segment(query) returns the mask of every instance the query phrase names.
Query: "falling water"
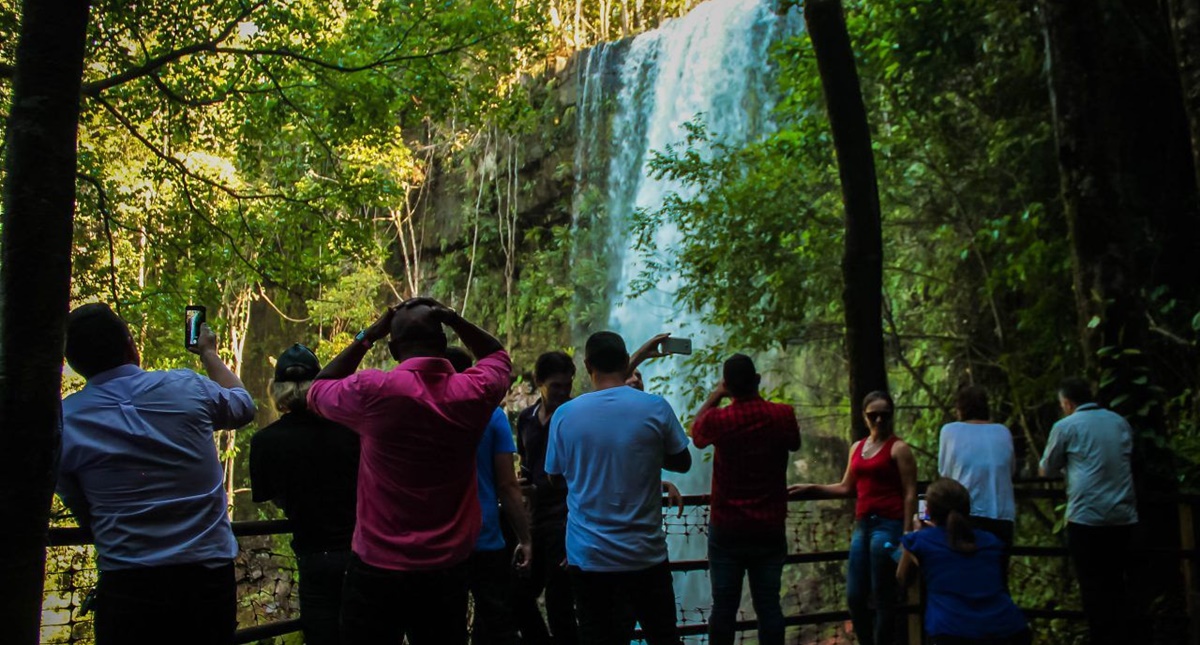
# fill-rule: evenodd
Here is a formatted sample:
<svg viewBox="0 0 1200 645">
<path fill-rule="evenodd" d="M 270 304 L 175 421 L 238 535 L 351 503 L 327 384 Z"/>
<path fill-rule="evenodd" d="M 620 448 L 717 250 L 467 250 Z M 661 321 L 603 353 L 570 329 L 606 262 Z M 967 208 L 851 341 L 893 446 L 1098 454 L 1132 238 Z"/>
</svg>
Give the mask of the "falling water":
<svg viewBox="0 0 1200 645">
<path fill-rule="evenodd" d="M 682 237 L 673 225 L 662 226 L 653 236 L 654 246 L 650 257 L 634 249 L 629 217 L 638 209 L 658 210 L 668 195 L 693 196 L 692 189 L 670 180 L 650 178 L 646 164 L 654 152 L 685 141 L 688 121 L 702 120 L 712 138 L 734 147 L 761 137 L 773 129 L 770 46 L 795 26 L 795 16 L 778 15 L 771 0 L 708 0 L 683 17 L 632 39 L 593 48 L 580 65 L 579 134 L 576 151 L 577 192 L 595 185 L 604 198 L 590 201 L 576 197 L 576 218 L 595 215 L 580 210 L 603 210 L 609 235 L 603 250 L 609 257 L 612 289 L 607 327 L 624 336 L 631 349 L 663 330 L 692 340 L 697 349 L 721 346 L 720 331 L 703 324 L 698 314 L 685 311 L 673 301 L 680 284 L 677 275 L 663 276 L 652 289 L 633 297 L 631 284 L 645 273 L 649 262 L 667 260 Z M 681 416 L 690 416 L 697 401 L 685 394 L 696 383 L 686 383 L 679 356 L 649 362 L 643 368 L 648 390 L 664 395 Z M 687 621 L 702 619 L 711 603 L 707 577 L 702 574 L 676 574 L 675 587 Z M 709 492 L 712 464 L 693 448 L 693 470 L 685 475 L 663 474 L 688 495 Z M 669 535 L 670 556 L 675 560 L 701 559 L 707 554 L 704 534 Z"/>
</svg>

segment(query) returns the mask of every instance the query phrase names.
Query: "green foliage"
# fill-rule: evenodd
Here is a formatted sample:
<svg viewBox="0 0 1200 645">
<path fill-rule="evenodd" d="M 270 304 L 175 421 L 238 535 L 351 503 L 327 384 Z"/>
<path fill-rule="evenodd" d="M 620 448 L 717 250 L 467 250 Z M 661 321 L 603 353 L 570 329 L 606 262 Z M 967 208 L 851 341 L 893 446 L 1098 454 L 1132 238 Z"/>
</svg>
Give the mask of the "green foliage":
<svg viewBox="0 0 1200 645">
<path fill-rule="evenodd" d="M 1070 268 L 1064 227 L 1056 208 L 1057 180 L 1034 3 L 900 1 L 884 3 L 848 2 L 848 26 L 857 51 L 860 77 L 873 127 L 885 240 L 885 323 L 894 389 L 904 410 L 904 431 L 919 450 L 936 447 L 936 430 L 948 415 L 950 398 L 961 381 L 981 382 L 992 390 L 1005 420 L 1025 434 L 1034 453 L 1049 428 L 1044 411 L 1055 381 L 1076 364 L 1070 308 Z M 642 250 L 651 251 L 647 233 L 667 221 L 679 227 L 685 239 L 675 265 L 652 265 L 646 282 L 676 271 L 689 278 L 678 299 L 752 348 L 791 347 L 810 353 L 841 338 L 841 194 L 816 63 L 807 34 L 783 42 L 775 51 L 780 92 L 776 132 L 737 150 L 711 139 L 702 123 L 691 123 L 687 140 L 656 154 L 650 165 L 655 174 L 683 181 L 692 196 L 671 196 L 660 210 L 637 214 Z M 837 392 L 842 371 L 834 368 L 820 381 L 821 389 Z M 840 396 L 823 399 L 834 406 L 845 402 Z"/>
</svg>

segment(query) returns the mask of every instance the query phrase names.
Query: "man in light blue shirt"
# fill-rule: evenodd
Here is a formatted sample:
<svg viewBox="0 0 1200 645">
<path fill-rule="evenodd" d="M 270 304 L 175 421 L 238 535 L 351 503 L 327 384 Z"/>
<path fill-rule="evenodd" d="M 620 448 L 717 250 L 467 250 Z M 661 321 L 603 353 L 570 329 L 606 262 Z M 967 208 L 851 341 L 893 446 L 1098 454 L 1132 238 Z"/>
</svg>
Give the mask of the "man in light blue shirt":
<svg viewBox="0 0 1200 645">
<path fill-rule="evenodd" d="M 630 642 L 628 617 L 631 610 L 651 645 L 679 644 L 672 579 L 667 561 L 667 546 L 662 526 L 661 469 L 684 473 L 691 468 L 688 440 L 672 407 L 661 397 L 626 386 L 629 358 L 624 341 L 614 332 L 598 332 L 587 340 L 584 361 L 595 390 L 561 405 L 552 417 L 544 470 L 568 490 L 567 555 L 577 609 L 581 644 Z"/>
<path fill-rule="evenodd" d="M 97 645 L 157 643 L 168 633 L 176 643 L 230 643 L 236 627 L 236 586 L 232 561 L 238 550 L 228 517 L 222 467 L 213 438 L 214 430 L 239 427 L 253 420 L 256 407 L 240 380 L 221 360 L 216 351 L 216 336 L 203 325 L 196 350 L 210 379 L 189 370 L 144 371 L 128 325 L 105 304 L 89 304 L 76 309 L 69 314 L 65 354 L 69 366 L 88 381 L 82 390 L 63 401 L 63 440 L 57 491 L 65 504 L 94 535 L 100 573 L 95 604 L 95 637 Z"/>
<path fill-rule="evenodd" d="M 1096 405 L 1089 383 L 1073 377 L 1064 381 L 1059 390 L 1060 405 L 1067 416 L 1053 425 L 1041 463 L 1042 475 L 1055 476 L 1066 470 L 1068 501 L 1066 515 L 1069 552 L 1075 565 L 1092 644 L 1128 643 L 1128 605 L 1124 593 L 1127 586 L 1125 569 L 1133 531 L 1138 519 L 1131 467 L 1133 437 L 1132 428 L 1122 416 Z"/>
</svg>

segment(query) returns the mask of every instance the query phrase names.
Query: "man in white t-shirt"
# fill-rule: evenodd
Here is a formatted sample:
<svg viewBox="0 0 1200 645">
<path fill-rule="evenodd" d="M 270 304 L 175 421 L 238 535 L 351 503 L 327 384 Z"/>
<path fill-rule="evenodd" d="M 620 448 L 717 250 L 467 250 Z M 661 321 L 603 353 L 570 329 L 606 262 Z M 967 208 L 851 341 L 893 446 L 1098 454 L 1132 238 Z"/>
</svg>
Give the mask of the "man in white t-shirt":
<svg viewBox="0 0 1200 645">
<path fill-rule="evenodd" d="M 649 645 L 674 645 L 680 643 L 676 625 L 675 600 L 662 522 L 661 469 L 684 473 L 692 467 L 687 438 L 672 407 L 661 397 L 626 386 L 629 357 L 623 338 L 612 332 L 596 332 L 587 341 L 584 361 L 595 390 L 561 405 L 552 417 L 544 470 L 568 490 L 567 556 L 579 623 L 580 644 L 611 645 L 630 642 L 629 613 L 640 623 Z"/>
</svg>

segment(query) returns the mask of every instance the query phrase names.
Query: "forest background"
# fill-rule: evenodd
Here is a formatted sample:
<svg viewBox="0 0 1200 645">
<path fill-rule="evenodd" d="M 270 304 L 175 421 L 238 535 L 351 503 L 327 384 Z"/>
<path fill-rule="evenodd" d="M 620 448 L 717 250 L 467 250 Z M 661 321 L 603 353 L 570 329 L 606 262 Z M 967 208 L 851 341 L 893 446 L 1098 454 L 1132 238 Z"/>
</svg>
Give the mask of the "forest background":
<svg viewBox="0 0 1200 645">
<path fill-rule="evenodd" d="M 582 333 L 603 324 L 611 304 L 612 268 L 591 232 L 613 216 L 592 205 L 572 174 L 579 51 L 653 28 L 693 7 L 692 0 L 518 0 L 126 3 L 109 0 L 92 4 L 84 60 L 71 287 L 71 302 L 110 301 L 131 324 L 148 367 L 196 367 L 180 341 L 184 305 L 206 304 L 224 355 L 261 403 L 257 428 L 275 418 L 265 394 L 273 357 L 295 341 L 308 344 L 327 360 L 388 303 L 417 294 L 433 294 L 503 337 L 525 382 L 539 352 L 577 347 Z M 1054 388 L 1062 376 L 1084 374 L 1100 385 L 1103 401 L 1132 419 L 1138 431 L 1139 480 L 1155 492 L 1195 486 L 1199 453 L 1200 220 L 1196 199 L 1197 14 L 1186 2 L 1105 0 L 1087 8 L 1033 0 L 850 0 L 844 3 L 873 139 L 885 247 L 883 325 L 889 383 L 900 404 L 899 432 L 917 448 L 923 479 L 936 474 L 937 428 L 951 417 L 954 390 L 969 382 L 989 389 L 995 419 L 1014 429 L 1025 474 L 1031 474 L 1057 412 Z M 647 283 L 669 273 L 684 276 L 678 304 L 728 332 L 728 345 L 706 348 L 689 367 L 698 393 L 707 387 L 718 357 L 736 349 L 770 357 L 772 396 L 797 404 L 806 433 L 846 439 L 849 417 L 841 266 L 845 231 L 837 162 L 812 41 L 801 31 L 774 49 L 778 130 L 737 149 L 711 138 L 698 118 L 688 139 L 653 156 L 648 171 L 683 179 L 699 193 L 633 216 L 637 232 L 671 222 L 685 234 L 674 260 L 651 265 Z M 249 502 L 245 456 L 252 429 L 219 438 L 235 518 L 256 518 L 272 512 Z M 10 106 L 20 6 L 0 1 L 0 106 Z M 1018 592 L 1039 603 L 1058 591 L 1033 582 Z M 1030 517 L 1054 541 L 1053 507 Z M 641 252 L 655 254 L 651 236 L 641 235 Z M 68 373 L 63 393 L 82 385 Z M 783 0 L 778 11 L 801 11 Z M 368 361 L 386 366 L 382 351 Z"/>
</svg>

